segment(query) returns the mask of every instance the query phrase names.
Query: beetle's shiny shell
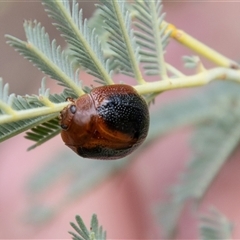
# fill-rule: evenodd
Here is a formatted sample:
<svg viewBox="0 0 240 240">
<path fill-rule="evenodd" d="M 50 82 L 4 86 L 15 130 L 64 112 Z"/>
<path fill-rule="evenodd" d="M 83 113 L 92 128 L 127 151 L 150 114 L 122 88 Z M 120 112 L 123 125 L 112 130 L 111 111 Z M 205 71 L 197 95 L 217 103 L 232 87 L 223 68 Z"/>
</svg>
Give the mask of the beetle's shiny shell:
<svg viewBox="0 0 240 240">
<path fill-rule="evenodd" d="M 145 101 L 136 91 L 133 87 L 121 84 L 117 84 L 113 85 L 105 86 L 95 88 L 88 94 L 83 95 L 75 100 L 70 99 L 71 103 L 60 112 L 60 124 L 62 128 L 61 136 L 66 145 L 69 147 L 79 155 L 83 157 L 95 159 L 119 159 L 129 154 L 139 146 L 147 136 L 149 125 L 149 116 L 148 107 Z"/>
</svg>

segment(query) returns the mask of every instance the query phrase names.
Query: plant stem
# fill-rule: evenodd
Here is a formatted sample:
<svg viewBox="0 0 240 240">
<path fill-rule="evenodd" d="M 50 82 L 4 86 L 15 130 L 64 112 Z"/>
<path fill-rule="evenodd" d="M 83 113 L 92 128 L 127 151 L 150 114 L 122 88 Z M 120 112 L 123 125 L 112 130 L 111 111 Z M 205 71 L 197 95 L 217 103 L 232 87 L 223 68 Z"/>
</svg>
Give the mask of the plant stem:
<svg viewBox="0 0 240 240">
<path fill-rule="evenodd" d="M 13 110 L 12 114 L 5 114 L 0 116 L 0 124 L 19 121 L 24 119 L 28 119 L 45 115 L 56 113 L 56 115 L 65 107 L 70 103 L 68 102 L 62 102 L 64 103 L 53 104 L 53 107 L 41 107 L 23 110 L 17 110 L 19 111 Z"/>
<path fill-rule="evenodd" d="M 236 81 L 240 83 L 240 70 L 229 69 L 227 68 L 220 67 L 212 69 L 202 72 L 195 75 L 164 80 L 161 81 L 151 82 L 141 85 L 134 86 L 136 90 L 137 90 L 139 94 L 144 94 L 155 93 L 173 89 L 192 87 L 201 86 L 205 85 L 214 80 L 231 80 Z"/>
<path fill-rule="evenodd" d="M 184 77 L 187 75 L 185 75 L 180 71 L 171 65 L 167 63 L 165 63 L 166 65 L 167 72 L 168 71 L 176 76 L 180 77 Z"/>
<path fill-rule="evenodd" d="M 134 87 L 138 92 L 140 94 L 158 93 L 163 91 L 181 88 L 193 87 L 206 85 L 212 81 L 217 80 L 232 80 L 240 83 L 240 70 L 236 70 L 225 68 L 219 67 L 203 72 L 199 73 L 195 75 L 176 78 L 147 83 L 135 86 Z M 70 103 L 66 102 L 61 102 L 63 103 L 54 104 L 50 107 L 43 107 L 35 108 L 24 110 L 19 110 L 7 111 L 12 114 L 8 114 L 0 116 L 0 124 L 18 121 L 20 120 L 32 118 L 45 115 L 56 113 L 56 115 L 65 107 Z"/>
<path fill-rule="evenodd" d="M 189 48 L 195 52 L 203 56 L 218 65 L 224 67 L 236 69 L 239 69 L 239 65 L 235 62 L 229 59 L 211 48 L 194 38 L 185 32 L 181 30 L 176 28 L 173 24 L 170 24 L 165 22 L 162 24 L 168 24 L 168 26 L 167 31 L 171 30 L 171 37 L 180 43 Z"/>
</svg>

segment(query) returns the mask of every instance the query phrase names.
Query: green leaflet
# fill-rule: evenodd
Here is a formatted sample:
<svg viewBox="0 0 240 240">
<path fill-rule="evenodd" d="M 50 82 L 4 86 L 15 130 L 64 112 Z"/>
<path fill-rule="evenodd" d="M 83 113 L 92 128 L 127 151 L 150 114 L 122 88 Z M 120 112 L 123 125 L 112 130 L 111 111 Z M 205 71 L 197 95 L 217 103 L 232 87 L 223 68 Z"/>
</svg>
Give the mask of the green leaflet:
<svg viewBox="0 0 240 240">
<path fill-rule="evenodd" d="M 25 138 L 36 142 L 35 144 L 28 148 L 28 150 L 31 150 L 40 145 L 44 143 L 55 136 L 59 134 L 61 130 L 61 128 L 59 125 L 59 118 L 57 117 L 46 122 L 45 120 L 42 124 L 35 127 L 31 128 L 31 131 L 26 132 L 26 134 Z"/>
<path fill-rule="evenodd" d="M 208 213 L 202 214 L 201 214 L 200 218 L 199 229 L 200 239 L 205 240 L 218 240 L 222 239 L 223 240 L 230 239 L 232 238 L 232 234 L 233 226 L 232 224 L 225 216 L 215 209 L 209 209 Z"/>
<path fill-rule="evenodd" d="M 77 224 L 71 222 L 70 224 L 74 229 L 76 232 L 77 233 L 72 232 L 68 232 L 72 235 L 72 239 L 75 240 L 106 240 L 106 232 L 104 231 L 103 230 L 102 226 L 99 226 L 98 220 L 96 214 L 93 214 L 91 220 L 91 222 L 89 230 L 88 229 L 84 223 L 81 217 L 77 215 L 76 218 L 76 220 Z"/>
</svg>

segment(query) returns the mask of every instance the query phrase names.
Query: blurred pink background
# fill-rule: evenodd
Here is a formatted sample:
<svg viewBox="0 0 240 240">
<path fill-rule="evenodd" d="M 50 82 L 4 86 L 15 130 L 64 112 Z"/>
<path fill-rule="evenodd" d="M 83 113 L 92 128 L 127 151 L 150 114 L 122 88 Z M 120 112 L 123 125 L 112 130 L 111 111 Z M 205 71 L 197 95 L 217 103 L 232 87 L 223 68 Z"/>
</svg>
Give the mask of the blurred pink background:
<svg viewBox="0 0 240 240">
<path fill-rule="evenodd" d="M 24 215 L 33 202 L 43 201 L 53 206 L 60 202 L 68 179 L 66 178 L 61 179 L 36 199 L 32 198 L 26 190 L 26 185 L 30 178 L 41 168 L 50 161 L 58 157 L 63 151 L 73 158 L 79 158 L 64 145 L 59 135 L 47 143 L 27 153 L 26 149 L 33 143 L 23 138 L 22 134 L 0 144 L 0 239 L 70 239 L 68 232 L 71 228 L 68 222 L 75 221 L 75 215 L 80 214 L 86 223 L 89 223 L 92 213 L 96 213 L 101 224 L 108 233 L 108 239 L 161 239 L 161 229 L 157 223 L 154 208 L 162 201 L 166 199 L 168 188 L 177 181 L 190 155 L 188 141 L 191 133 L 190 129 L 184 128 L 156 141 L 125 171 L 112 177 L 82 197 L 59 205 L 58 213 L 52 220 L 42 224 L 36 224 L 26 223 Z M 228 57 L 237 61 L 240 56 L 240 2 L 193 1 L 189 2 L 175 1 L 164 1 L 164 11 L 167 12 L 166 20 Z M 63 45 L 64 41 L 59 37 L 59 33 L 51 26 L 51 21 L 46 15 L 40 2 L 2 1 L 0 5 L 0 75 L 5 81 L 10 83 L 10 91 L 18 94 L 37 93 L 43 75 L 35 68 L 5 43 L 4 34 L 10 34 L 25 40 L 22 24 L 24 19 L 36 19 L 42 23 L 50 33 L 51 38 L 57 38 L 59 43 Z M 211 205 L 215 206 L 231 220 L 235 223 L 234 238 L 240 239 L 240 210 L 239 206 L 240 198 L 240 173 L 240 149 L 238 149 L 225 166 L 209 190 L 200 207 L 204 210 Z M 183 214 L 179 228 L 178 239 L 197 239 L 196 217 L 191 213 L 191 209 L 187 206 Z M 172 41 L 167 49 L 166 60 L 184 72 L 181 56 L 194 54 L 187 49 Z M 167 92 L 158 97 L 158 101 L 162 103 L 193 93 L 193 89 Z M 88 16 L 92 13 L 92 0 L 91 3 L 83 2 L 82 6 Z M 88 79 L 87 75 L 83 80 L 86 86 Z M 214 66 L 205 61 L 207 67 Z M 155 106 L 161 106 L 158 102 Z M 93 161 L 91 160 L 82 160 L 78 161 Z"/>
</svg>

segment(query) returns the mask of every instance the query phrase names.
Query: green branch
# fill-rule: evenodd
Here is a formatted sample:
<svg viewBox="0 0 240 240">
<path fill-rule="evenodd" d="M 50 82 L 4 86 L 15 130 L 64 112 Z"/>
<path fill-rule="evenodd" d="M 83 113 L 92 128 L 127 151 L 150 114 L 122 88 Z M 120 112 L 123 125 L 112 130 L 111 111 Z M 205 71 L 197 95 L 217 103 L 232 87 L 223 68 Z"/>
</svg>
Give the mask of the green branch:
<svg viewBox="0 0 240 240">
<path fill-rule="evenodd" d="M 201 42 L 182 30 L 178 29 L 172 24 L 166 23 L 168 22 L 163 22 L 162 26 L 168 25 L 167 26 L 167 31 L 171 31 L 171 37 L 188 48 L 201 55 L 213 62 L 219 66 L 229 68 L 233 68 L 238 69 L 239 65 L 235 62 L 223 55 L 208 46 Z"/>
<path fill-rule="evenodd" d="M 65 102 L 61 103 L 52 103 L 52 106 L 50 107 L 48 106 L 28 109 L 22 110 L 12 110 L 11 114 L 8 114 L 0 115 L 0 124 L 14 122 L 26 119 L 30 119 L 36 117 L 42 116 L 54 113 L 56 113 L 56 117 L 58 115 L 60 111 L 69 104 L 68 102 Z M 0 102 L 0 108 L 2 107 L 3 103 Z"/>
<path fill-rule="evenodd" d="M 159 81 L 146 83 L 142 85 L 138 85 L 134 86 L 137 91 L 142 95 L 146 94 L 163 92 L 164 91 L 182 88 L 201 86 L 205 85 L 215 80 L 232 80 L 240 83 L 240 70 L 236 70 L 223 68 L 215 68 L 195 75 L 189 76 L 180 77 L 178 78 Z M 24 119 L 31 118 L 43 115 L 60 112 L 64 107 L 68 105 L 68 102 L 56 103 L 52 103 L 51 102 L 52 106 L 33 108 L 25 110 L 12 110 L 4 103 L 0 102 L 0 107 L 3 108 L 8 109 L 7 111 L 12 114 L 4 115 L 0 115 L 0 124 L 16 121 Z"/>
<path fill-rule="evenodd" d="M 138 85 L 134 86 L 137 91 L 141 94 L 156 93 L 164 91 L 176 89 L 181 88 L 187 88 L 192 87 L 203 86 L 215 80 L 232 80 L 240 83 L 240 70 L 236 70 L 218 67 L 210 70 L 199 73 L 195 75 L 176 78 L 153 82 L 149 82 L 143 85 Z"/>
</svg>

